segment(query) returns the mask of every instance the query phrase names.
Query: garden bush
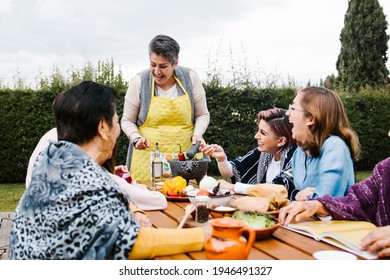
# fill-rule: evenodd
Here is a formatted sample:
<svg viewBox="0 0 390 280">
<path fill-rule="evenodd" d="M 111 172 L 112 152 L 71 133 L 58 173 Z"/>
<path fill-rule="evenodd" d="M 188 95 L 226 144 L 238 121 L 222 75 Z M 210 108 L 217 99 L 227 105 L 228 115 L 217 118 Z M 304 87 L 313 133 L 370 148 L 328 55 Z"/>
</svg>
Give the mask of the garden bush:
<svg viewBox="0 0 390 280">
<path fill-rule="evenodd" d="M 41 136 L 55 125 L 51 105 L 59 90 L 13 90 L 5 89 L 0 91 L 0 131 L 0 183 L 24 182 L 28 161 L 31 154 Z M 206 142 L 220 144 L 225 150 L 229 158 L 234 158 L 257 146 L 254 136 L 257 130 L 256 120 L 258 111 L 274 107 L 272 106 L 287 108 L 294 96 L 295 88 L 287 88 L 258 89 L 250 87 L 242 89 L 205 85 L 208 105 L 211 116 L 210 124 L 204 136 Z M 390 150 L 390 140 L 386 133 L 390 130 L 389 121 L 390 97 L 389 90 L 367 90 L 359 94 L 340 93 L 353 128 L 358 134 L 362 147 L 361 160 L 355 163 L 356 170 L 371 170 L 377 162 L 389 156 Z M 121 133 L 118 144 L 117 164 L 125 164 L 128 142 L 125 134 Z M 118 116 L 122 115 L 125 90 L 122 88 L 118 90 L 117 101 Z M 218 173 L 214 159 L 209 168 L 209 175 L 217 175 Z"/>
</svg>

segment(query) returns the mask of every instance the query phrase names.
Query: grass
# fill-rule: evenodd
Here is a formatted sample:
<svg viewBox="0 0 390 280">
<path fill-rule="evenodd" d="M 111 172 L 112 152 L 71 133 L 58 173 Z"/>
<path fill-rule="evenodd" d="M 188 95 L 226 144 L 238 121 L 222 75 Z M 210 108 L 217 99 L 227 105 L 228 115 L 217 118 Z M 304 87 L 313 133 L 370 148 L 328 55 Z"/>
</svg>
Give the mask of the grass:
<svg viewBox="0 0 390 280">
<path fill-rule="evenodd" d="M 0 184 L 0 212 L 12 212 L 14 211 L 19 200 L 26 189 L 24 184 Z"/>
<path fill-rule="evenodd" d="M 0 212 L 13 212 L 15 209 L 17 205 L 20 198 L 24 192 L 25 190 L 25 185 L 23 184 L 0 184 Z M 356 182 L 359 182 L 363 180 L 371 175 L 372 171 L 360 171 L 355 173 Z"/>
</svg>

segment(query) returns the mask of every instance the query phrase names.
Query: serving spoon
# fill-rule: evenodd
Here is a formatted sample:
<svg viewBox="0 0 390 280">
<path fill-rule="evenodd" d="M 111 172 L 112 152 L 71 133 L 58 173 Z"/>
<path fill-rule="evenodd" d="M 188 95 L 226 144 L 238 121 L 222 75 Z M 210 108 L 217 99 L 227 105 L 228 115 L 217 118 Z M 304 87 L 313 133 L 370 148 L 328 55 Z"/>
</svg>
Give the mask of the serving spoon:
<svg viewBox="0 0 390 280">
<path fill-rule="evenodd" d="M 185 210 L 185 214 L 179 224 L 177 228 L 180 229 L 181 229 L 191 213 L 195 210 L 195 206 L 196 205 L 190 204 L 186 206 Z"/>
</svg>

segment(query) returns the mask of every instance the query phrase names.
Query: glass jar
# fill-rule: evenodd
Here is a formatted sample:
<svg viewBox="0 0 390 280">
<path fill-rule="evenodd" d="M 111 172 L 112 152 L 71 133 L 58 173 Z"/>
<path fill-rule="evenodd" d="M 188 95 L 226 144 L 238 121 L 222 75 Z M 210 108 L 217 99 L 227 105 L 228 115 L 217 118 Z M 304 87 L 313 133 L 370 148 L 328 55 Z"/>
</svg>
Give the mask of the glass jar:
<svg viewBox="0 0 390 280">
<path fill-rule="evenodd" d="M 208 221 L 209 217 L 209 205 L 211 201 L 210 197 L 206 196 L 195 196 L 195 202 L 194 200 L 195 210 L 195 221 L 198 223 L 204 223 Z"/>
</svg>

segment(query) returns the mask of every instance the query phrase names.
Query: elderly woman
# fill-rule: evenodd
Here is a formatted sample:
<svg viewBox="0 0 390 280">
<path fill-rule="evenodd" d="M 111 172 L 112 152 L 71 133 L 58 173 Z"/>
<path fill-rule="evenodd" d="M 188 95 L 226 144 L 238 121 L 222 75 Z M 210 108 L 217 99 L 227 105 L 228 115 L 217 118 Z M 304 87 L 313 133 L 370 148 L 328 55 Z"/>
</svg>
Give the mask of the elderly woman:
<svg viewBox="0 0 390 280">
<path fill-rule="evenodd" d="M 165 197 L 161 192 L 148 190 L 146 185 L 138 184 L 134 181 L 130 184 L 124 179 L 115 175 L 123 171 L 127 171 L 127 169 L 124 165 L 115 166 L 115 156 L 117 145 L 116 145 L 113 152 L 113 156 L 103 165 L 110 173 L 111 177 L 117 182 L 118 186 L 122 188 L 122 190 L 128 193 L 131 198 L 133 204 L 129 206 L 135 206 L 141 210 L 152 210 L 167 209 L 167 201 Z M 52 128 L 41 137 L 30 158 L 26 176 L 26 189 L 30 184 L 33 167 L 38 155 L 44 150 L 51 141 L 57 141 L 57 128 Z M 133 212 L 138 209 L 132 208 Z"/>
<path fill-rule="evenodd" d="M 127 165 L 133 178 L 139 181 L 150 180 L 150 146 L 157 143 L 162 154 L 179 153 L 179 144 L 184 151 L 197 141 L 205 142 L 202 137 L 208 126 L 210 117 L 207 107 L 205 90 L 196 72 L 186 67 L 178 66 L 180 46 L 174 39 L 165 35 L 156 35 L 149 44 L 149 51 L 150 67 L 136 75 L 131 81 L 125 97 L 123 112 L 123 116 L 121 120 L 122 130 L 130 140 L 127 159 Z"/>
<path fill-rule="evenodd" d="M 30 185 L 22 197 L 17 207 L 10 237 L 10 259 L 136 259 L 154 258 L 154 256 L 202 249 L 205 238 L 203 230 L 199 228 L 189 229 L 159 229 L 142 227 L 133 219 L 133 214 L 128 206 L 130 200 L 126 193 L 121 191 L 106 169 L 102 165 L 112 157 L 113 150 L 120 132 L 120 128 L 116 111 L 116 93 L 114 89 L 91 82 L 84 82 L 58 95 L 53 104 L 59 141 L 50 143 L 39 156 L 35 164 Z"/>
<path fill-rule="evenodd" d="M 296 148 L 295 141 L 292 137 L 291 130 L 292 126 L 285 114 L 286 110 L 279 108 L 274 108 L 260 111 L 258 115 L 258 131 L 255 136 L 258 147 L 250 151 L 245 155 L 229 161 L 222 147 L 216 144 L 204 145 L 201 147 L 201 151 L 217 159 L 219 170 L 222 176 L 228 178 L 233 177 L 236 183 L 232 184 L 224 180 L 220 180 L 220 186 L 221 188 L 234 190 L 235 193 L 246 194 L 248 189 L 252 186 L 256 184 L 266 183 L 283 185 L 288 190 L 288 197 L 292 199 L 295 194 L 293 180 L 291 163 L 292 157 Z"/>
</svg>

